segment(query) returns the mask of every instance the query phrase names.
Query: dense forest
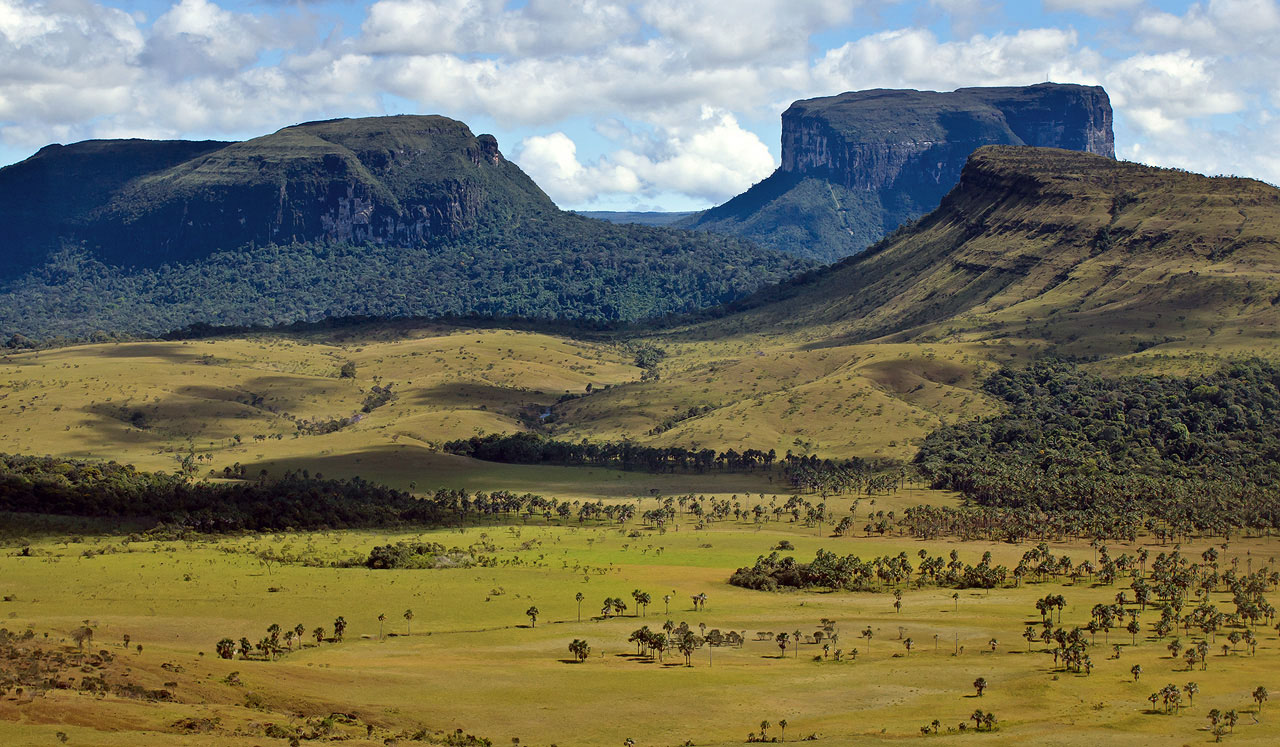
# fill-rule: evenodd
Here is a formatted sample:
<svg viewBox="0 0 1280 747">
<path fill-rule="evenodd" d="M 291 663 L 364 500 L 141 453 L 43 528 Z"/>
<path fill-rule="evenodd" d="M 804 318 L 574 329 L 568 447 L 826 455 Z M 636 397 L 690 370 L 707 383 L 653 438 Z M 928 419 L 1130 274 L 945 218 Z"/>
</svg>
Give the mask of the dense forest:
<svg viewBox="0 0 1280 747">
<path fill-rule="evenodd" d="M 766 452 L 755 449 L 716 451 L 709 449 L 693 450 L 671 446 L 647 446 L 627 441 L 617 442 L 574 442 L 554 440 L 533 432 L 479 436 L 447 442 L 442 446 L 446 452 L 493 462 L 520 464 L 540 464 L 609 466 L 658 472 L 689 470 L 704 472 L 713 468 L 739 470 L 771 467 L 778 457 L 773 449 Z"/>
<path fill-rule="evenodd" d="M 281 479 L 192 484 L 183 476 L 140 471 L 128 465 L 0 454 L 0 512 L 62 515 L 134 520 L 179 526 L 200 531 L 217 531 L 364 527 L 439 523 L 446 516 L 438 501 L 418 500 L 409 494 L 359 479 L 337 480 L 290 472 Z"/>
<path fill-rule="evenodd" d="M 52 338 L 82 339 L 98 334 L 157 335 L 196 324 L 219 326 L 277 325 L 339 317 L 423 317 L 468 316 L 622 322 L 683 313 L 739 299 L 757 289 L 813 267 L 812 262 L 764 250 L 732 237 L 631 225 L 615 225 L 567 214 L 558 214 L 510 225 L 492 224 L 428 248 L 318 243 L 251 247 L 215 253 L 198 261 L 128 269 L 106 264 L 77 248 L 54 254 L 46 265 L 0 287 L 0 331 L 6 339 L 17 333 L 37 341 Z"/>
<path fill-rule="evenodd" d="M 1280 368 L 1257 360 L 1233 363 L 1209 375 L 1181 378 L 1153 376 L 1103 378 L 1062 362 L 1041 362 L 1024 369 L 999 370 L 983 385 L 987 392 L 1003 401 L 1009 409 L 1002 415 L 939 429 L 926 439 L 916 458 L 916 466 L 938 488 L 957 490 L 978 506 L 1053 513 L 1085 511 L 1116 516 L 1135 513 L 1160 519 L 1181 527 L 1212 528 L 1218 525 L 1280 527 Z"/>
</svg>

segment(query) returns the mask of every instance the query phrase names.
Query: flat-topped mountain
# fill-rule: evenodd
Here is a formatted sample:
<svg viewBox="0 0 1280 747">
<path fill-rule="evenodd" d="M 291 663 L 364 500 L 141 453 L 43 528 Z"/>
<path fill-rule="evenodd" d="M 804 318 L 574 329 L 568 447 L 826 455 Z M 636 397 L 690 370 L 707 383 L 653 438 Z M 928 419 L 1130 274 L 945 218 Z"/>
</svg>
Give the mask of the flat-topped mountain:
<svg viewBox="0 0 1280 747">
<path fill-rule="evenodd" d="M 1254 180 L 1201 175 L 1122 162 L 1096 155 L 1056 149 L 988 146 L 972 154 L 957 185 L 935 211 L 860 254 L 797 282 L 763 292 L 743 305 L 751 308 L 699 329 L 698 335 L 716 336 L 719 326 L 778 331 L 805 331 L 809 336 L 849 340 L 1022 340 L 1068 354 L 1103 355 L 1130 352 L 1166 344 L 1247 345 L 1280 336 L 1280 189 Z"/>
<path fill-rule="evenodd" d="M 555 211 L 555 206 L 520 169 L 503 158 L 492 135 L 474 136 L 464 123 L 440 116 L 393 116 L 305 123 L 241 143 L 149 143 L 145 141 L 97 141 L 65 147 L 51 146 L 0 174 L 0 204 L 13 205 L 15 193 L 40 178 L 47 194 L 28 214 L 35 230 L 43 230 L 47 242 L 69 239 L 86 243 L 103 262 L 145 266 L 198 258 L 217 250 L 253 244 L 330 241 L 420 246 L 473 229 L 484 214 L 512 210 Z M 58 195 L 88 173 L 99 187 L 87 190 L 68 207 Z M 69 156 L 78 160 L 75 168 L 65 167 Z M 43 221 L 37 207 L 44 207 L 50 215 Z M 118 163 L 128 164 L 128 171 L 116 171 Z"/>
<path fill-rule="evenodd" d="M 782 116 L 782 164 L 774 174 L 743 194 L 687 223 L 691 227 L 743 236 L 767 246 L 826 261 L 854 254 L 899 226 L 932 210 L 957 182 L 968 155 L 983 145 L 1025 145 L 1071 149 L 1114 158 L 1111 106 L 1103 88 L 1072 85 L 1042 84 L 1026 87 L 961 89 L 948 93 L 907 90 L 869 90 L 795 102 Z"/>
<path fill-rule="evenodd" d="M 310 122 L 240 143 L 200 142 L 97 141 L 44 148 L 29 159 L 0 170 L 0 218 L 10 230 L 0 246 L 0 333 L 41 336 L 123 332 L 156 334 L 192 324 L 277 324 L 339 316 L 497 315 L 598 321 L 638 319 L 723 303 L 807 267 L 806 262 L 729 237 L 632 225 L 614 225 L 562 212 L 519 167 L 504 157 L 492 135 L 474 135 L 464 123 L 441 116 L 404 116 Z"/>
</svg>

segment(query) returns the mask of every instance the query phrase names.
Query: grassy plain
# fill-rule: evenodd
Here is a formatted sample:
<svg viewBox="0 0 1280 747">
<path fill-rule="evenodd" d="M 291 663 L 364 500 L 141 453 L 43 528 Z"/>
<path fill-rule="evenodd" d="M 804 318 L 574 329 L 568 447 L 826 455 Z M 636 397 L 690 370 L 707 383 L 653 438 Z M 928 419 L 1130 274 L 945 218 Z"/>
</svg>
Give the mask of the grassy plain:
<svg viewBox="0 0 1280 747">
<path fill-rule="evenodd" d="M 1027 652 L 1022 629 L 1038 620 L 1033 601 L 1053 591 L 1068 597 L 1063 624 L 1086 624 L 1092 605 L 1113 600 L 1117 587 L 1047 583 L 991 591 L 909 590 L 898 614 L 888 593 L 763 593 L 728 586 L 728 575 L 787 539 L 805 561 L 819 548 L 864 556 L 956 550 L 970 564 L 987 551 L 1011 568 L 1027 547 L 971 542 L 820 536 L 813 526 L 721 522 L 700 531 L 683 522 L 663 535 L 645 526 L 498 526 L 416 532 L 342 532 L 248 536 L 196 541 L 135 541 L 78 530 L 8 527 L 0 539 L 0 624 L 16 632 L 30 627 L 49 649 L 72 647 L 70 632 L 89 619 L 97 648 L 115 654 L 105 676 L 175 693 L 173 702 L 81 695 L 58 689 L 35 699 L 9 692 L 0 698 L 0 744 L 51 744 L 152 745 L 269 745 L 264 724 L 300 726 L 337 712 L 355 716 L 332 727 L 353 744 L 405 743 L 421 728 L 438 739 L 458 728 L 503 744 L 616 745 L 738 744 L 767 721 L 788 720 L 787 741 L 814 734 L 825 744 L 886 744 L 921 738 L 920 727 L 938 718 L 944 740 L 1065 744 L 1192 744 L 1212 741 L 1205 716 L 1210 708 L 1241 711 L 1232 742 L 1272 744 L 1280 733 L 1266 708 L 1254 724 L 1249 693 L 1259 684 L 1279 693 L 1280 638 L 1262 629 L 1256 656 L 1212 653 L 1207 671 L 1187 672 L 1149 632 L 1156 613 L 1147 611 L 1136 645 L 1113 630 L 1123 649 L 1118 661 L 1100 640 L 1091 676 L 1055 671 L 1051 655 Z M 144 469 L 171 469 L 192 452 L 205 476 L 239 463 L 251 473 L 304 469 L 334 477 L 357 476 L 403 488 L 531 491 L 563 499 L 656 502 L 652 495 L 785 496 L 783 484 L 762 474 L 658 475 L 603 469 L 488 464 L 441 453 L 441 440 L 536 428 L 559 438 L 620 438 L 693 447 L 769 449 L 834 456 L 911 456 L 915 442 L 939 424 L 996 411 L 977 384 L 991 367 L 1030 350 L 1021 342 L 845 343 L 805 331 L 779 335 L 742 328 L 708 340 L 680 334 L 653 339 L 667 351 L 656 379 L 644 378 L 630 348 L 606 339 L 573 340 L 531 332 L 408 325 L 324 333 L 83 346 L 0 357 L 0 451 L 128 461 Z M 398 540 L 432 540 L 451 547 L 491 542 L 498 567 L 403 571 L 319 567 Z M 743 648 L 700 649 L 689 669 L 673 653 L 664 665 L 637 659 L 626 637 L 641 624 L 656 628 L 668 619 L 747 633 Z M 270 624 L 330 627 L 339 614 L 350 623 L 345 642 L 304 647 L 276 661 L 218 661 L 212 648 L 221 637 L 260 639 Z M 856 662 L 812 661 L 821 648 L 808 643 L 780 658 L 773 640 L 755 641 L 757 631 L 814 631 L 823 617 L 838 621 L 841 649 L 858 648 Z M 1111 372 L 1178 371 L 1213 365 L 1215 357 L 1172 344 L 1095 364 Z M 1192 679 L 1201 691 L 1180 716 L 1149 712 L 1148 693 Z M 861 504 L 857 513 L 956 502 L 956 497 L 913 488 Z M 646 618 L 597 619 L 604 596 L 629 598 L 635 588 L 655 597 Z M 1223 555 L 1257 563 L 1278 554 L 1275 538 L 1235 539 Z M 1000 718 L 996 733 L 948 733 L 980 706 Z M 301 435 L 298 422 L 360 417 L 328 435 Z M 287 551 L 315 564 L 262 565 L 255 554 L 264 549 Z M 374 387 L 390 385 L 397 397 L 367 414 L 360 409 Z M 573 664 L 566 645 L 577 637 L 593 646 L 587 662 Z M 1093 550 L 1078 544 L 1054 549 L 1082 560 Z M 689 595 L 708 593 L 706 612 L 689 610 Z M 992 684 L 980 700 L 970 684 L 980 675 Z M 851 507 L 847 498 L 828 501 L 837 516 Z M 542 611 L 535 628 L 523 614 L 531 604 Z M 221 719 L 189 730 L 179 719 Z M 354 379 L 338 375 L 347 360 L 357 366 Z M 1128 670 L 1137 662 L 1146 672 L 1136 684 Z M 579 623 L 574 594 L 586 595 Z M 403 610 L 415 610 L 409 636 Z M 658 600 L 672 593 L 670 615 Z M 898 636 L 916 642 L 909 656 Z"/>
<path fill-rule="evenodd" d="M 263 744 L 262 724 L 296 724 L 335 712 L 355 715 L 360 728 L 344 727 L 353 744 L 374 744 L 423 727 L 440 734 L 462 729 L 502 744 L 616 745 L 737 744 L 766 720 L 787 720 L 788 741 L 813 734 L 824 744 L 886 744 L 921 738 L 919 728 L 938 718 L 945 741 L 1072 744 L 1189 744 L 1210 742 L 1205 715 L 1211 707 L 1242 713 L 1230 743 L 1273 744 L 1280 736 L 1280 722 L 1267 708 L 1255 715 L 1249 693 L 1259 684 L 1276 691 L 1280 638 L 1261 627 L 1256 655 L 1213 649 L 1206 671 L 1188 672 L 1149 631 L 1156 612 L 1143 613 L 1144 631 L 1133 645 L 1127 632 L 1111 631 L 1121 658 L 1098 636 L 1092 675 L 1062 672 L 1037 643 L 1030 654 L 1021 631 L 1040 622 L 1033 601 L 1051 592 L 1066 596 L 1063 624 L 1084 624 L 1094 603 L 1110 603 L 1120 586 L 1047 582 L 986 591 L 927 588 L 907 591 L 898 614 L 888 593 L 767 593 L 728 586 L 730 572 L 787 539 L 806 560 L 819 548 L 863 556 L 956 552 L 970 564 L 988 550 L 997 562 L 1013 566 L 1025 548 L 1004 544 L 855 537 L 819 537 L 815 528 L 786 523 L 719 523 L 700 531 L 684 522 L 664 534 L 638 525 L 596 527 L 517 525 L 407 533 L 341 532 L 249 536 L 196 542 L 122 541 L 117 537 L 29 539 L 32 557 L 20 557 L 13 542 L 0 557 L 0 591 L 14 599 L 0 606 L 5 628 L 50 633 L 50 645 L 70 645 L 69 632 L 87 618 L 97 630 L 92 648 L 109 650 L 134 682 L 156 688 L 169 681 L 176 701 L 159 703 L 56 691 L 33 700 L 9 693 L 0 699 L 0 743 L 53 744 L 61 731 L 72 745 Z M 461 547 L 486 541 L 500 564 L 495 567 L 388 571 L 260 563 L 254 553 L 271 547 L 321 563 L 365 554 L 374 545 L 399 540 L 430 540 Z M 270 623 L 330 626 L 340 614 L 350 623 L 345 642 L 306 646 L 276 661 L 221 661 L 212 654 L 221 636 L 260 638 Z M 642 624 L 657 629 L 666 619 L 745 633 L 746 645 L 698 651 L 690 668 L 673 652 L 663 665 L 636 657 L 626 637 Z M 773 640 L 756 641 L 756 631 L 815 631 L 824 617 L 837 620 L 840 648 L 860 651 L 855 661 L 813 660 L 821 646 L 807 643 L 781 657 Z M 1178 716 L 1151 712 L 1146 696 L 1164 684 L 1197 681 L 1201 691 Z M 643 616 L 600 618 L 599 603 L 609 595 L 630 600 L 633 589 L 649 591 L 655 600 Z M 1259 564 L 1276 553 L 1275 539 L 1237 539 L 1221 558 Z M 997 714 L 996 733 L 947 733 L 979 707 Z M 208 733 L 188 733 L 174 726 L 180 718 L 221 718 Z M 593 647 L 587 662 L 573 663 L 566 645 L 582 637 Z M 1084 544 L 1052 547 L 1082 560 L 1092 551 Z M 693 613 L 688 597 L 706 592 L 706 610 Z M 981 675 L 991 686 L 979 699 L 970 683 Z M 534 628 L 524 613 L 530 605 L 542 611 Z M 1229 595 L 1213 594 L 1218 606 L 1230 608 Z M 1145 670 L 1137 683 L 1129 672 L 1135 662 Z M 858 634 L 869 625 L 875 633 L 869 642 Z M 580 623 L 574 598 L 584 593 Z M 1137 548 L 1112 544 L 1113 555 Z M 857 511 L 884 509 L 863 501 Z M 224 682 L 234 670 L 243 685 Z M 1149 544 L 1152 555 L 1173 548 Z M 673 595 L 666 615 L 662 595 Z M 916 642 L 908 655 L 901 639 Z M 1199 555 L 1199 543 L 1181 550 Z"/>
</svg>

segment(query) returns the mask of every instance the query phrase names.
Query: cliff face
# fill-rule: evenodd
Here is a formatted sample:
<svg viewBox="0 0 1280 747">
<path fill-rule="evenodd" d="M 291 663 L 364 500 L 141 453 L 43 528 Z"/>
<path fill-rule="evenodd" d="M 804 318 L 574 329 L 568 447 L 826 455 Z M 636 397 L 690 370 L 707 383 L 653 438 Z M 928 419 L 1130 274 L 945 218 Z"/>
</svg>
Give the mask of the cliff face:
<svg viewBox="0 0 1280 747">
<path fill-rule="evenodd" d="M 1122 162 L 1096 155 L 1057 149 L 989 145 L 972 153 L 957 185 L 930 214 L 873 248 L 816 273 L 812 281 L 761 294 L 756 307 L 712 324 L 737 333 L 749 330 L 785 335 L 800 329 L 816 340 L 822 328 L 849 340 L 920 341 L 1024 339 L 1070 355 L 1118 355 L 1161 345 L 1192 351 L 1227 339 L 1271 346 L 1280 326 L 1280 189 L 1253 180 L 1204 176 Z"/>
<path fill-rule="evenodd" d="M 827 260 L 855 253 L 901 224 L 931 211 L 957 182 L 967 157 L 983 145 L 1028 145 L 1084 151 L 1113 158 L 1112 114 L 1108 97 L 1100 87 L 1044 84 L 1018 88 L 968 88 L 949 93 L 890 90 L 861 91 L 796 102 L 782 116 L 782 163 L 775 175 L 744 195 L 702 215 L 696 226 L 746 236 L 772 247 Z M 796 198 L 785 193 L 810 180 L 822 182 L 822 188 L 805 187 L 819 199 L 797 214 Z"/>
<path fill-rule="evenodd" d="M 217 249 L 230 249 L 250 244 L 331 241 L 417 246 L 456 236 L 475 227 L 487 208 L 528 201 L 538 210 L 554 210 L 554 206 L 526 175 L 503 158 L 493 136 L 474 136 L 463 123 L 442 117 L 401 116 L 311 123 L 288 128 L 268 136 L 233 145 L 132 182 L 97 212 L 81 235 L 100 248 L 101 256 L 115 263 L 149 265 L 201 257 Z"/>
<path fill-rule="evenodd" d="M 399 116 L 306 123 L 242 143 L 150 143 L 143 141 L 109 141 L 48 148 L 27 161 L 0 171 L 0 204 L 29 206 L 19 220 L 26 233 L 6 253 L 23 259 L 17 265 L 38 263 L 43 253 L 65 241 L 82 243 L 108 265 L 151 266 L 198 259 L 218 250 L 273 243 L 328 241 L 418 246 L 453 237 L 476 227 L 485 215 L 509 215 L 516 205 L 524 212 L 554 211 L 554 205 L 526 175 L 502 156 L 492 135 L 474 136 L 464 123 L 437 116 Z M 29 189 L 34 173 L 56 182 L 39 200 L 18 199 L 18 193 Z M 68 202 L 55 193 L 83 181 L 93 185 Z"/>
</svg>

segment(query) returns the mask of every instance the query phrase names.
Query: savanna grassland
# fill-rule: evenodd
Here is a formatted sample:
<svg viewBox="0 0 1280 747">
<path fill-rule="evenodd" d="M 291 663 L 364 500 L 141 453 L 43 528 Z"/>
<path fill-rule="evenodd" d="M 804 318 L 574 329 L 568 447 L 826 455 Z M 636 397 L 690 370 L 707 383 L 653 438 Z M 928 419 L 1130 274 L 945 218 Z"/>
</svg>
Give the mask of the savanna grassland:
<svg viewBox="0 0 1280 747">
<path fill-rule="evenodd" d="M 741 743 L 767 719 L 769 738 L 815 736 L 828 744 L 896 742 L 906 738 L 1130 743 L 1211 741 L 1209 709 L 1238 712 L 1232 742 L 1272 743 L 1278 736 L 1265 706 L 1255 714 L 1254 688 L 1272 685 L 1280 641 L 1266 624 L 1252 625 L 1257 645 L 1219 649 L 1233 628 L 1218 629 L 1204 667 L 1171 656 L 1168 643 L 1205 638 L 1195 630 L 1159 637 L 1154 603 L 1139 615 L 1140 635 L 1113 628 L 1089 647 L 1090 673 L 1069 671 L 1050 654 L 1057 644 L 1022 639 L 1026 626 L 1041 630 L 1036 601 L 1054 593 L 1066 598 L 1060 627 L 1085 626 L 1096 604 L 1113 604 L 1132 579 L 1054 576 L 1005 579 L 993 589 L 896 582 L 867 591 L 816 589 L 769 592 L 731 586 L 729 577 L 787 541 L 797 561 L 808 562 L 818 549 L 864 558 L 929 555 L 1014 568 L 1033 543 L 911 538 L 892 520 L 884 537 L 863 527 L 916 505 L 959 506 L 958 496 L 907 483 L 873 496 L 800 496 L 825 507 L 830 524 L 772 511 L 792 495 L 780 470 L 655 474 L 606 468 L 485 463 L 439 451 L 445 439 L 534 428 L 565 440 L 631 437 L 649 444 L 743 446 L 880 457 L 902 456 L 938 425 L 1001 406 L 977 385 L 1015 346 L 882 344 L 819 347 L 753 334 L 706 344 L 661 340 L 662 358 L 654 365 L 636 344 L 500 330 L 407 326 L 395 329 L 85 346 L 10 355 L 0 364 L 4 451 L 127 461 L 141 468 L 180 471 L 185 459 L 195 479 L 301 470 L 368 479 L 410 490 L 529 491 L 566 500 L 634 504 L 637 511 L 624 523 L 507 515 L 463 521 L 463 528 L 255 533 L 226 536 L 122 534 L 93 519 L 58 517 L 16 520 L 5 535 L 0 614 L 22 650 L 40 649 L 53 686 L 0 699 L 0 742 L 87 744 L 252 744 L 344 738 L 356 744 L 486 738 L 497 744 L 722 744 Z M 642 625 L 659 632 L 665 621 L 744 635 L 744 644 L 697 648 L 688 667 L 676 648 L 650 658 L 627 639 Z M 1194 563 L 1213 544 L 1219 567 L 1261 570 L 1277 550 L 1273 537 L 1212 537 L 1185 541 L 1178 551 Z M 463 567 L 375 570 L 362 567 L 372 548 L 397 542 L 435 543 L 459 550 Z M 747 514 L 704 523 L 680 510 L 660 526 L 646 513 L 685 493 L 742 505 Z M 254 647 L 225 661 L 215 651 L 221 639 L 262 641 L 272 623 L 305 633 L 273 657 Z M 1153 690 L 1192 681 L 1200 690 L 1169 715 L 1146 700 Z M 1175 551 L 1144 532 L 1135 542 L 1108 541 L 1112 556 Z M 1097 562 L 1098 547 L 1070 538 L 1049 543 L 1052 555 Z M 811 640 L 827 619 L 838 639 L 826 649 Z M 1126 365 L 1154 369 L 1166 360 L 1148 351 Z M 1208 599 L 1228 611 L 1233 599 L 1222 581 Z M 713 408 L 661 428 L 662 420 L 705 403 Z M 994 730 L 973 728 L 977 708 L 998 718 Z M 86 666 L 75 638 L 87 626 L 93 637 Z M 622 599 L 628 609 L 602 617 L 604 599 Z M 567 646 L 584 639 L 591 651 L 580 664 Z M 395 394 L 364 413 L 371 396 L 388 387 Z M 835 519 L 856 520 L 845 536 L 832 536 Z M 652 599 L 638 619 L 637 589 Z M 691 596 L 707 594 L 705 609 L 692 611 Z M 333 638 L 338 616 L 348 624 L 340 643 Z M 980 676 L 989 684 L 980 699 L 972 683 Z M 940 734 L 920 735 L 936 718 Z M 321 435 L 315 424 L 343 424 Z M 780 652 L 777 633 L 793 638 Z"/>
<path fill-rule="evenodd" d="M 1279 691 L 1275 599 L 1280 386 L 1274 220 L 1280 196 L 1273 188 L 1051 152 L 984 148 L 940 209 L 860 256 L 719 311 L 641 332 L 553 332 L 396 321 L 313 330 L 6 351 L 0 358 L 0 453 L 54 457 L 0 464 L 7 506 L 47 495 L 66 500 L 56 512 L 5 516 L 0 537 L 0 742 L 22 744 L 285 744 L 343 739 L 354 744 L 725 745 L 762 737 L 849 745 L 924 740 L 1066 744 L 1277 743 L 1280 733 L 1266 691 Z M 605 461 L 575 467 L 526 454 L 500 464 L 451 453 L 450 441 L 525 432 L 541 445 L 664 449 L 653 472 Z M 342 505 L 341 492 L 428 507 L 429 523 L 320 521 L 302 505 Z M 199 534 L 180 500 L 249 488 L 233 533 Z M 143 513 L 95 514 L 81 487 L 121 476 L 112 496 L 175 500 L 164 527 Z M 682 455 L 709 450 L 712 467 L 692 470 Z M 771 460 L 733 465 L 748 449 Z M 100 469 L 110 459 L 144 471 Z M 796 492 L 802 471 L 819 481 Z"/>
<path fill-rule="evenodd" d="M 0 740 L 23 744 L 53 743 L 59 731 L 73 744 L 262 744 L 267 723 L 285 729 L 271 734 L 348 735 L 356 745 L 406 738 L 425 728 L 434 739 L 458 729 L 504 744 L 518 736 L 523 744 L 724 744 L 741 743 L 767 719 L 775 737 L 784 718 L 789 741 L 813 734 L 827 744 L 887 743 L 920 738 L 920 727 L 940 721 L 939 739 L 1040 741 L 1061 744 L 1206 742 L 1210 708 L 1240 713 L 1231 742 L 1275 743 L 1279 728 L 1265 706 L 1255 714 L 1253 688 L 1273 682 L 1280 641 L 1266 625 L 1256 626 L 1257 650 L 1239 644 L 1224 654 L 1227 630 L 1219 631 L 1204 668 L 1171 657 L 1167 645 L 1176 637 L 1188 645 L 1197 635 L 1154 635 L 1155 606 L 1141 613 L 1142 633 L 1098 633 L 1089 674 L 1055 666 L 1050 645 L 1021 638 L 1026 626 L 1042 629 L 1035 601 L 1053 593 L 1064 596 L 1063 625 L 1086 624 L 1094 604 L 1109 604 L 1128 584 L 1054 578 L 991 590 L 904 586 L 899 613 L 889 592 L 759 592 L 726 585 L 730 572 L 786 540 L 803 561 L 820 548 L 869 557 L 954 552 L 969 565 L 990 551 L 993 561 L 1013 567 L 1024 549 L 1006 544 L 853 536 L 833 539 L 797 522 L 716 522 L 700 530 L 686 517 L 661 532 L 641 525 L 547 526 L 542 522 L 427 532 L 315 532 L 181 541 L 92 536 L 31 541 L 28 557 L 8 550 L 2 558 L 5 628 L 34 631 L 41 647 L 76 652 L 68 633 L 88 620 L 94 634 L 85 651 L 103 651 L 112 661 L 100 667 L 66 667 L 54 675 L 71 687 L 0 699 Z M 433 541 L 492 557 L 486 567 L 391 570 L 327 567 L 393 541 Z M 679 651 L 667 651 L 662 662 L 638 655 L 628 636 L 643 625 L 659 631 L 665 620 L 744 634 L 744 645 L 697 649 L 688 668 Z M 308 635 L 275 660 L 218 660 L 213 647 L 222 637 L 259 639 L 272 623 L 303 626 Z M 1274 550 L 1274 540 L 1240 538 L 1217 556 L 1219 566 L 1260 569 Z M 76 693 L 78 683 L 94 676 L 168 693 L 160 699 Z M 1175 714 L 1152 708 L 1146 696 L 1167 683 L 1200 688 Z M 811 641 L 779 651 L 775 632 L 820 632 L 826 618 L 839 638 L 829 650 Z M 957 731 L 978 707 L 998 717 L 996 732 Z M 1049 549 L 1084 562 L 1099 551 L 1079 543 Z M 621 597 L 629 609 L 603 619 L 599 605 L 607 597 Z M 580 664 L 566 646 L 579 638 L 592 647 Z M 294 560 L 264 565 L 257 555 L 268 548 Z M 1206 543 L 1189 543 L 1180 550 L 1198 562 Z M 643 611 L 633 601 L 633 590 L 647 591 L 653 600 Z M 338 616 L 348 624 L 342 642 L 330 640 Z M 1112 542 L 1109 553 L 1135 555 L 1139 547 Z M 334 712 L 351 716 L 327 727 L 319 722 Z M 1175 548 L 1142 542 L 1152 557 Z M 1229 608 L 1231 595 L 1217 592 L 1211 601 Z M 972 683 L 980 676 L 988 683 L 980 699 Z M 695 594 L 708 595 L 700 611 L 690 607 Z M 326 629 L 323 644 L 310 636 L 316 626 Z M 525 614 L 531 605 L 540 611 L 535 626 Z M 879 508 L 864 499 L 857 513 Z"/>
</svg>

